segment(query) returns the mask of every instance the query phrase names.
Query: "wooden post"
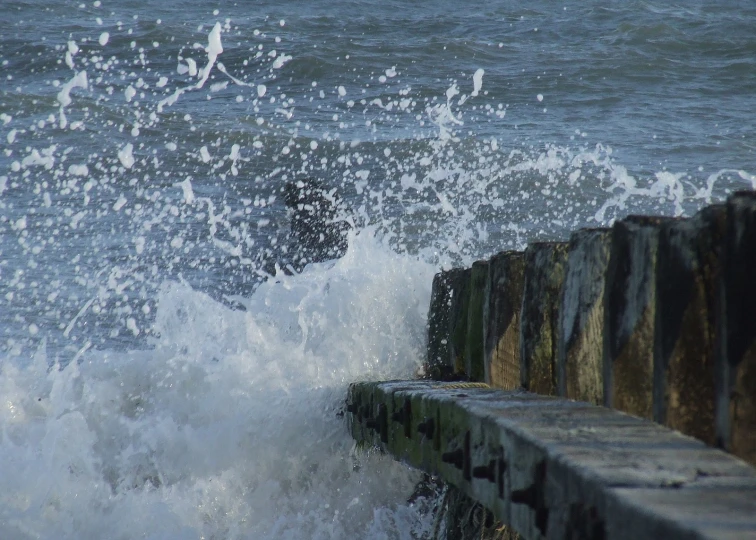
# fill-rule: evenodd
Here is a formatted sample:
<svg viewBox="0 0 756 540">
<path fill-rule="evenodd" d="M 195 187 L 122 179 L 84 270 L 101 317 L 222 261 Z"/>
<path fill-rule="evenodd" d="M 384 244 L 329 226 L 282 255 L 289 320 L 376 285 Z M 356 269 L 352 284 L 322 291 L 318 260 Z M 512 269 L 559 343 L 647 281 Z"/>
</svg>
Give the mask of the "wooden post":
<svg viewBox="0 0 756 540">
<path fill-rule="evenodd" d="M 721 319 L 718 370 L 721 375 L 717 396 L 717 437 L 720 444 L 736 455 L 752 463 L 756 463 L 756 192 L 739 192 L 729 198 L 727 204 L 727 223 L 723 254 L 720 314 Z"/>
<path fill-rule="evenodd" d="M 471 275 L 471 269 L 467 268 L 455 275 L 450 287 L 451 293 L 449 337 L 449 344 L 450 364 L 453 368 L 453 372 L 456 377 L 466 378 L 465 371 L 465 349 L 468 321 Z"/>
<path fill-rule="evenodd" d="M 520 315 L 524 282 L 524 256 L 522 252 L 506 251 L 493 256 L 489 263 L 484 306 L 484 352 L 485 382 L 495 387 L 510 390 L 520 387 Z"/>
<path fill-rule="evenodd" d="M 525 272 L 520 339 L 521 373 L 521 383 L 524 389 L 540 394 L 556 395 L 556 372 L 555 368 L 558 310 L 567 257 L 567 243 L 543 242 L 530 244 L 525 252 Z"/>
<path fill-rule="evenodd" d="M 486 283 L 488 276 L 489 261 L 477 261 L 472 265 L 470 281 L 470 293 L 468 315 L 468 323 L 465 347 L 465 371 L 470 381 L 483 382 L 485 378 L 484 357 L 484 310 Z"/>
<path fill-rule="evenodd" d="M 671 218 L 640 216 L 630 216 L 624 220 L 616 222 L 612 229 L 612 241 L 610 258 L 607 272 L 604 311 L 604 405 L 647 419 L 653 419 L 653 354 L 655 311 L 655 274 L 659 226 Z"/>
<path fill-rule="evenodd" d="M 557 370 L 559 395 L 571 399 L 589 402 L 598 405 L 603 403 L 603 363 L 604 297 L 606 274 L 609 258 L 611 234 L 610 228 L 580 230 L 573 234 L 570 240 L 567 266 L 560 307 L 557 341 Z"/>
<path fill-rule="evenodd" d="M 452 294 L 452 285 L 463 271 L 462 269 L 451 269 L 453 270 L 439 272 L 434 276 L 428 317 L 427 367 L 429 376 L 434 379 L 442 380 L 453 374 L 453 366 L 449 350 L 450 324 L 450 318 Z"/>
<path fill-rule="evenodd" d="M 707 207 L 691 219 L 664 223 L 660 228 L 656 277 L 656 304 L 654 340 L 654 420 L 712 445 L 715 441 L 714 404 L 715 398 L 715 337 L 721 246 L 724 234 L 726 213 L 724 205 Z"/>
</svg>

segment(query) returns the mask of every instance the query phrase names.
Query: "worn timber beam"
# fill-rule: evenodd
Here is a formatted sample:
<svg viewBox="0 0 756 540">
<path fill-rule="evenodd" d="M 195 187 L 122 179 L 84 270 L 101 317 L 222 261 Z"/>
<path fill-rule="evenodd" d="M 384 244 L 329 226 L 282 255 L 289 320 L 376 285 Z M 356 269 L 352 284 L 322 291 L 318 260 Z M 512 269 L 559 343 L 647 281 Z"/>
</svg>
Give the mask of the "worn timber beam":
<svg viewBox="0 0 756 540">
<path fill-rule="evenodd" d="M 756 471 L 737 458 L 647 420 L 591 404 L 517 391 L 495 390 L 480 384 L 422 381 L 352 383 L 347 399 L 347 415 L 352 435 L 359 442 L 380 447 L 398 459 L 451 483 L 492 511 L 498 520 L 511 526 L 526 538 L 636 539 L 641 538 L 695 539 L 712 538 L 756 538 Z"/>
</svg>

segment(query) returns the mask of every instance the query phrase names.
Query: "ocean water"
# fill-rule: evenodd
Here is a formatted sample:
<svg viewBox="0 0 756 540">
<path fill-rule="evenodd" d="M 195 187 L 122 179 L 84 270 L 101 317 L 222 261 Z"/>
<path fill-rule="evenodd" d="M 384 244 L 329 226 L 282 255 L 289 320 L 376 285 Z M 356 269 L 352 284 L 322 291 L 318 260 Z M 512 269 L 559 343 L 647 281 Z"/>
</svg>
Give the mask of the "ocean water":
<svg viewBox="0 0 756 540">
<path fill-rule="evenodd" d="M 3 0 L 0 36 L 0 539 L 80 539 L 419 538 L 432 530 L 432 500 L 408 500 L 420 475 L 384 456 L 354 449 L 339 413 L 350 381 L 413 377 L 424 360 L 425 321 L 433 273 L 539 239 L 564 239 L 576 227 L 606 225 L 630 213 L 688 215 L 738 189 L 756 188 L 756 6 L 750 2 L 528 2 L 362 2 L 147 2 Z M 291 275 L 282 268 L 295 250 L 281 191 L 286 182 L 315 177 L 345 201 L 352 230 L 346 255 Z"/>
</svg>

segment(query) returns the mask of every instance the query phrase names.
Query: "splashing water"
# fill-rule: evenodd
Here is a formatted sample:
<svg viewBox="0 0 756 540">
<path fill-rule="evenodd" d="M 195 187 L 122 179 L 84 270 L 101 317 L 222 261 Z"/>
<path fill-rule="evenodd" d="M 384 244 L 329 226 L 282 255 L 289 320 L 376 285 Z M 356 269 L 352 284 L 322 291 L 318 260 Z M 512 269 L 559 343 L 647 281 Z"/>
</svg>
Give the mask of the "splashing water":
<svg viewBox="0 0 756 540">
<path fill-rule="evenodd" d="M 357 537 L 366 529 L 393 531 L 427 528 L 421 511 L 407 506 L 385 513 L 410 493 L 418 476 L 383 456 L 356 455 L 338 413 L 343 405 L 345 382 L 359 378 L 412 377 L 422 350 L 425 313 L 433 267 L 381 249 L 365 230 L 339 262 L 310 266 L 303 274 L 269 280 L 244 302 L 247 311 L 229 309 L 183 283 L 167 282 L 158 290 L 153 349 L 125 352 L 89 352 L 79 361 L 49 370 L 43 346 L 28 364 L 6 361 L 3 366 L 2 448 L 5 462 L 0 510 L 0 535 L 4 538 L 135 538 L 250 538 Z M 360 264 L 368 257 L 374 264 Z"/>
<path fill-rule="evenodd" d="M 231 20 L 189 3 L 186 17 L 169 9 L 163 20 L 106 10 L 96 1 L 65 21 L 63 34 L 45 28 L 40 40 L 10 39 L 0 59 L 9 74 L 2 97 L 3 152 L 0 156 L 0 452 L 5 458 L 0 470 L 0 538 L 412 538 L 429 533 L 431 501 L 406 502 L 419 476 L 383 456 L 354 451 L 339 414 L 349 381 L 412 377 L 424 358 L 425 320 L 433 272 L 539 238 L 563 238 L 577 226 L 607 224 L 631 211 L 686 215 L 739 187 L 756 187 L 756 175 L 729 165 L 712 171 L 630 170 L 607 143 L 591 141 L 582 130 L 547 143 L 512 135 L 534 121 L 536 113 L 502 92 L 500 63 L 471 48 L 467 64 L 433 79 L 419 72 L 412 59 L 362 51 L 356 44 L 326 51 L 332 36 L 320 26 L 334 21 L 326 16 Z M 354 228 L 344 258 L 308 266 L 301 274 L 288 275 L 281 269 L 293 249 L 281 192 L 287 180 L 316 176 L 345 199 Z M 441 47 L 417 34 L 419 64 L 438 67 Z M 527 99 L 553 109 L 559 92 L 538 87 Z"/>
</svg>

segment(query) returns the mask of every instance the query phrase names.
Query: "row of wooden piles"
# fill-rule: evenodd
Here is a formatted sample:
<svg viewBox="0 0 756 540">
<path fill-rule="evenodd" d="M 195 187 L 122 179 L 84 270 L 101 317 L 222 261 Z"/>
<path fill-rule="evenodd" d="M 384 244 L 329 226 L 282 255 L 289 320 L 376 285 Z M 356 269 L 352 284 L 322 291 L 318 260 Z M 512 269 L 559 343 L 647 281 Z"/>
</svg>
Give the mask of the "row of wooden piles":
<svg viewBox="0 0 756 540">
<path fill-rule="evenodd" d="M 523 388 L 536 393 L 559 396 L 610 407 L 657 422 L 722 448 L 756 465 L 756 192 L 737 192 L 724 203 L 707 207 L 690 218 L 631 216 L 616 222 L 611 228 L 581 229 L 566 242 L 532 242 L 524 252 L 504 251 L 469 268 L 445 271 L 435 275 L 429 315 L 428 365 L 432 378 L 482 381 L 503 389 Z"/>
</svg>

